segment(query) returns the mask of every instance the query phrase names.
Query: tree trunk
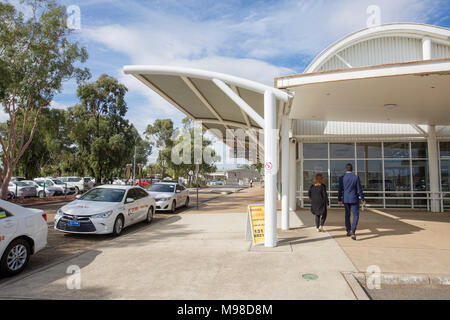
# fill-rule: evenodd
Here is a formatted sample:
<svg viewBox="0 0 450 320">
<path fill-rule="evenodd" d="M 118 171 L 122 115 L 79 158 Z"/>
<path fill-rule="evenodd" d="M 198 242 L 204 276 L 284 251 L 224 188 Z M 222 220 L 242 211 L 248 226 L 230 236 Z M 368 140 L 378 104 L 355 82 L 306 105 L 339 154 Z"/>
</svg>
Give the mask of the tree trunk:
<svg viewBox="0 0 450 320">
<path fill-rule="evenodd" d="M 8 188 L 12 175 L 12 172 L 10 168 L 10 164 L 6 163 L 4 164 L 3 177 L 3 183 L 1 187 L 0 195 L 1 199 L 6 200 L 7 200 L 7 196 Z"/>
</svg>

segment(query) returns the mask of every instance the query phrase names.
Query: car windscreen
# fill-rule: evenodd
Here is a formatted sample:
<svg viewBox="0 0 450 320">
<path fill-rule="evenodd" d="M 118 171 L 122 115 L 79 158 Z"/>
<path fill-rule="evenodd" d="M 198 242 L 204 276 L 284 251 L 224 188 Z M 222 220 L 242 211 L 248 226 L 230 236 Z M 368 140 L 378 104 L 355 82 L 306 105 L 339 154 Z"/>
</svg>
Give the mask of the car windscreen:
<svg viewBox="0 0 450 320">
<path fill-rule="evenodd" d="M 154 192 L 162 192 L 173 193 L 175 190 L 175 185 L 167 184 L 152 184 L 148 189 L 149 191 Z"/>
<path fill-rule="evenodd" d="M 42 187 L 44 186 L 44 182 L 42 181 L 36 181 L 38 182 L 34 182 L 39 186 Z M 50 185 L 47 181 L 45 184 L 46 187 L 50 187 L 53 185 Z"/>
<path fill-rule="evenodd" d="M 125 193 L 125 190 L 121 189 L 97 188 L 98 189 L 93 189 L 86 193 L 86 194 L 79 198 L 79 200 L 89 201 L 110 202 L 121 202 Z"/>
<path fill-rule="evenodd" d="M 20 187 L 28 187 L 30 186 L 26 183 L 20 181 L 16 181 L 13 183 Z"/>
<path fill-rule="evenodd" d="M 63 182 L 61 180 L 57 179 L 53 179 L 52 181 L 56 184 L 63 184 Z"/>
</svg>

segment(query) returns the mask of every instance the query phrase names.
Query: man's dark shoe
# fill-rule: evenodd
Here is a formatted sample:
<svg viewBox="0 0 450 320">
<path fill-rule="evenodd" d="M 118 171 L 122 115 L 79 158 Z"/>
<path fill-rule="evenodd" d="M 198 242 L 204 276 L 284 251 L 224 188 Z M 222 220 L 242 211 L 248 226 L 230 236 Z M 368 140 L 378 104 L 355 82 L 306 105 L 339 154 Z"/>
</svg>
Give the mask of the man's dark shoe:
<svg viewBox="0 0 450 320">
<path fill-rule="evenodd" d="M 351 231 L 347 231 L 347 237 L 350 237 L 352 235 Z"/>
<path fill-rule="evenodd" d="M 352 240 L 356 240 L 356 234 L 355 233 L 351 233 L 351 236 Z"/>
</svg>

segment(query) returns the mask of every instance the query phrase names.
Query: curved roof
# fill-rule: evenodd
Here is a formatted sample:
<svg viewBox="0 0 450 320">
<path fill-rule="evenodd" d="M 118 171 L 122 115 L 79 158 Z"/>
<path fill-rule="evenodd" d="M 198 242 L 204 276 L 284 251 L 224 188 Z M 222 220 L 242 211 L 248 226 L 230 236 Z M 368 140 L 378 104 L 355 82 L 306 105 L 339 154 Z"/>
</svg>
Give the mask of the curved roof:
<svg viewBox="0 0 450 320">
<path fill-rule="evenodd" d="M 264 129 L 264 94 L 269 91 L 275 96 L 277 103 L 277 108 L 279 112 L 290 109 L 293 94 L 282 90 L 253 81 L 225 74 L 203 70 L 180 67 L 166 66 L 136 65 L 138 66 L 127 66 L 123 68 L 125 74 L 131 74 L 170 103 L 191 119 L 201 122 L 205 129 L 213 130 L 217 133 L 212 132 L 216 137 L 224 139 L 227 137 L 227 129 L 254 129 Z"/>
<path fill-rule="evenodd" d="M 401 57 L 402 61 L 398 61 L 398 57 L 386 57 L 393 52 L 381 52 L 384 50 L 377 50 L 380 52 L 374 52 L 373 48 L 369 49 L 371 55 L 377 54 L 385 56 L 381 58 L 382 63 L 373 63 L 369 65 L 420 60 L 422 58 L 416 56 L 422 54 L 421 48 L 421 40 L 427 37 L 431 39 L 435 45 L 439 45 L 444 46 L 445 52 L 436 58 L 445 58 L 450 52 L 450 29 L 441 27 L 422 24 L 408 23 L 398 23 L 394 24 L 389 24 L 368 28 L 362 30 L 351 34 L 333 44 L 319 54 L 303 72 L 308 73 L 322 71 L 325 64 L 333 59 L 337 59 L 334 65 L 340 67 L 327 68 L 327 70 L 333 69 L 352 68 L 340 54 L 346 50 L 364 42 L 382 38 L 406 38 L 405 43 L 378 43 L 374 45 L 380 49 L 384 46 L 394 49 L 405 46 L 405 57 Z M 420 45 L 420 49 L 409 41 L 406 40 L 417 40 Z M 368 66 L 368 65 L 357 65 L 357 67 Z M 361 47 L 357 49 L 361 51 Z M 413 54 L 416 50 L 416 55 Z"/>
</svg>

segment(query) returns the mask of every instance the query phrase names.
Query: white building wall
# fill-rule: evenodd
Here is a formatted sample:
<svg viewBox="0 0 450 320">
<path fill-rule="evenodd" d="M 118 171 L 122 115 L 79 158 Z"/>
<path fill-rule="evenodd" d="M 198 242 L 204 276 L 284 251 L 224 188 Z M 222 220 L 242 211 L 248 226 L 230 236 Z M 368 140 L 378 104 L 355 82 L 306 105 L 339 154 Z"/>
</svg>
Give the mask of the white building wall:
<svg viewBox="0 0 450 320">
<path fill-rule="evenodd" d="M 372 39 L 360 42 L 338 52 L 339 58 L 335 55 L 325 62 L 317 71 L 324 71 L 348 68 L 350 67 L 342 61 L 343 58 L 352 68 L 384 64 L 422 60 L 422 40 L 417 38 L 399 37 L 385 37 Z"/>
</svg>

